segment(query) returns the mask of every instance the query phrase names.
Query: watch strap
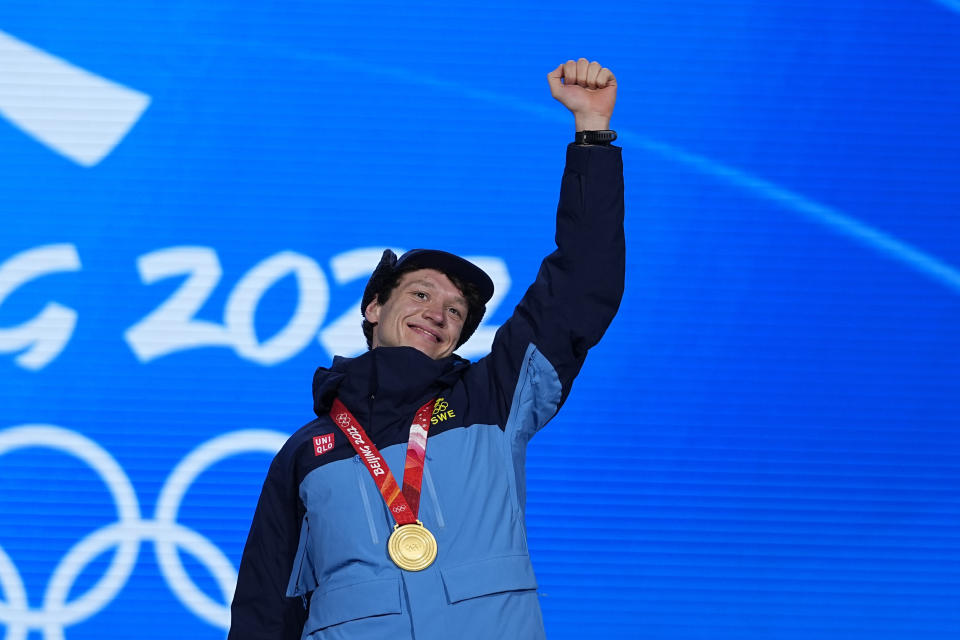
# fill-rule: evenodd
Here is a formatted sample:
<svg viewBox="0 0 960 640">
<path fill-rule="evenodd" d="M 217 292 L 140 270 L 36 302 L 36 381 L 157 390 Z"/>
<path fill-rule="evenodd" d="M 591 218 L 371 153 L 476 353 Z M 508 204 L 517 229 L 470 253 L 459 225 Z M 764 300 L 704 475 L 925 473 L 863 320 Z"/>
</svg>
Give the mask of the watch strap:
<svg viewBox="0 0 960 640">
<path fill-rule="evenodd" d="M 612 142 L 617 139 L 617 133 L 612 130 L 586 130 L 582 131 L 577 131 L 575 135 L 575 144 L 582 145 L 608 145 Z"/>
</svg>

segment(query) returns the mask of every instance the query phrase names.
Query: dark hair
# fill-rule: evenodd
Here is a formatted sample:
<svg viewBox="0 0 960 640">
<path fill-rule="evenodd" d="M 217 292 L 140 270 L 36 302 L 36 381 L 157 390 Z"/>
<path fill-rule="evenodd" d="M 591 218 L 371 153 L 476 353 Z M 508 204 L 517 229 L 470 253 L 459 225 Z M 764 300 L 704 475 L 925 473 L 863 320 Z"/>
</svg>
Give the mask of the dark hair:
<svg viewBox="0 0 960 640">
<path fill-rule="evenodd" d="M 474 332 L 483 316 L 485 311 L 485 304 L 482 296 L 477 286 L 452 274 L 443 272 L 444 274 L 463 296 L 467 303 L 467 313 L 456 348 L 462 346 Z M 386 303 L 404 275 L 410 272 L 421 270 L 429 267 L 412 264 L 402 266 L 385 278 L 382 284 L 376 291 L 376 299 L 381 305 Z M 362 329 L 367 343 L 368 349 L 372 349 L 373 328 L 375 324 L 364 318 L 362 322 Z"/>
</svg>

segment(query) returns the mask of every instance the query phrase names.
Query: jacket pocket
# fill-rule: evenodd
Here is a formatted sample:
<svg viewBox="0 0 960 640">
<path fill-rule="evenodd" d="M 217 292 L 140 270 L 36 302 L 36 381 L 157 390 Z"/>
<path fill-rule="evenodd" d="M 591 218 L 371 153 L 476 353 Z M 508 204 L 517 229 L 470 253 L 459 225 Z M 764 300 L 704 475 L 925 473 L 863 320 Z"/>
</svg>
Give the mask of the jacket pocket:
<svg viewBox="0 0 960 640">
<path fill-rule="evenodd" d="M 310 528 L 308 518 L 303 517 L 297 551 L 293 564 L 286 592 L 287 597 L 303 596 L 313 591 L 317 586 L 316 574 L 309 550 Z"/>
<path fill-rule="evenodd" d="M 441 573 L 450 604 L 476 597 L 510 591 L 535 590 L 537 585 L 530 559 L 525 555 L 516 555 L 512 556 L 503 556 L 442 568 Z"/>
<path fill-rule="evenodd" d="M 400 580 L 396 577 L 387 579 L 369 581 L 314 593 L 310 603 L 310 611 L 305 630 L 310 633 L 335 625 L 354 620 L 376 616 L 401 614 Z"/>
</svg>

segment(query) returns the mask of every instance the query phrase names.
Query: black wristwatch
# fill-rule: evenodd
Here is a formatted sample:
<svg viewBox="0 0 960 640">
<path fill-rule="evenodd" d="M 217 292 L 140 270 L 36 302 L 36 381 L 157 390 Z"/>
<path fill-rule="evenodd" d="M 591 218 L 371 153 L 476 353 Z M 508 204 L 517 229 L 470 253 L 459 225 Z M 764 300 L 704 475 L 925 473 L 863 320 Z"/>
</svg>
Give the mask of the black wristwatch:
<svg viewBox="0 0 960 640">
<path fill-rule="evenodd" d="M 612 130 L 587 130 L 583 131 L 577 131 L 575 135 L 575 144 L 580 145 L 608 145 L 612 142 L 617 139 L 617 133 Z"/>
</svg>

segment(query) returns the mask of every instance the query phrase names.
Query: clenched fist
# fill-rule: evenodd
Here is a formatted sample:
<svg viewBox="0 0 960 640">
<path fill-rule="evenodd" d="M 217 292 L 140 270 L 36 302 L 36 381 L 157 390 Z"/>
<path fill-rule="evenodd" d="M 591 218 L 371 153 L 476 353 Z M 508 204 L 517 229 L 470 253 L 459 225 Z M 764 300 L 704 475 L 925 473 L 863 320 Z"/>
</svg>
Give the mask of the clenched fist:
<svg viewBox="0 0 960 640">
<path fill-rule="evenodd" d="M 616 98 L 617 83 L 614 74 L 607 68 L 594 61 L 590 62 L 583 57 L 576 61 L 569 60 L 552 71 L 547 75 L 552 95 L 575 115 L 576 131 L 608 129 Z"/>
</svg>

